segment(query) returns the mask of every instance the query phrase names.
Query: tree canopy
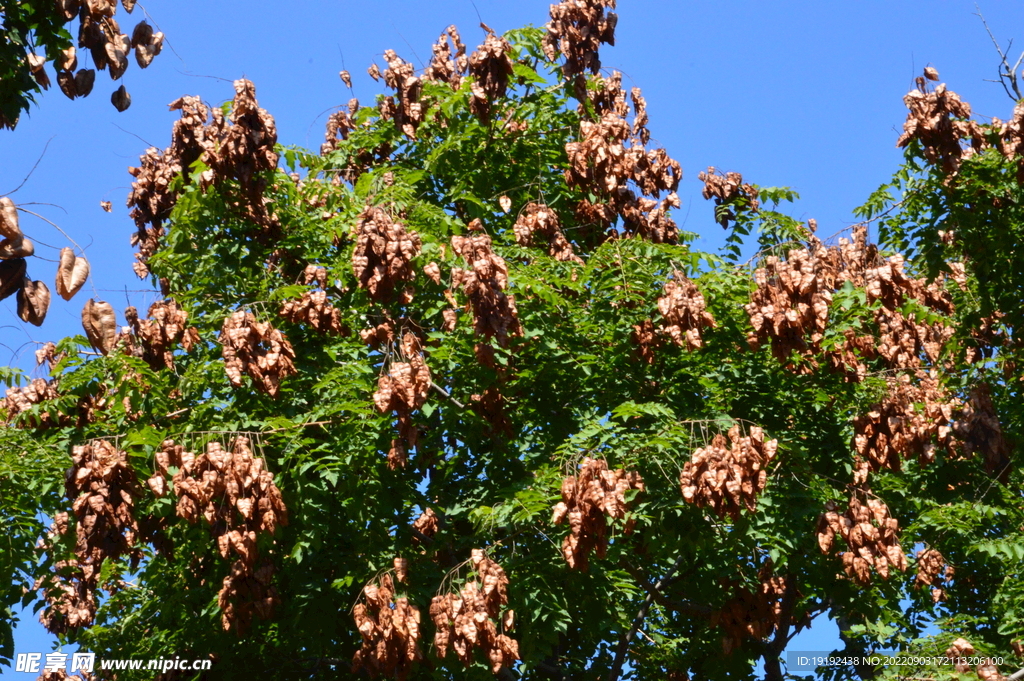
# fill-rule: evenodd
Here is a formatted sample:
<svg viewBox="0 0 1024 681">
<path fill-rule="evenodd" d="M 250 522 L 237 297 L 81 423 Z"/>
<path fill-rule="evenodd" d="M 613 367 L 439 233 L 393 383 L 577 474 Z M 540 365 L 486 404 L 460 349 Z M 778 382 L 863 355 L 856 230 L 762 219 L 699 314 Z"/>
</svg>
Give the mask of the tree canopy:
<svg viewBox="0 0 1024 681">
<path fill-rule="evenodd" d="M 906 98 L 905 163 L 858 211 L 864 223 L 828 239 L 784 211 L 796 193 L 711 168 L 700 174 L 727 247 L 702 253 L 673 219 L 682 167 L 652 141 L 643 93 L 600 67 L 599 48 L 615 39 L 614 0 L 565 1 L 552 6 L 548 26 L 485 35 L 473 51 L 453 26 L 441 35 L 422 71 L 389 49 L 370 72 L 387 93 L 332 113 L 319 151 L 282 146 L 252 82 L 237 80 L 232 100 L 220 107 L 182 96 L 167 149 L 144 151 L 130 191 L 137 274 L 158 284 L 165 296 L 144 314 L 91 298 L 82 309 L 84 336 L 68 337 L 37 352 L 51 378 L 28 381 L 8 367 L 0 501 L 12 537 L 2 560 L 4 605 L 36 603 L 47 629 L 103 658 L 210 658 L 210 673 L 163 672 L 159 678 L 313 678 L 486 679 L 751 679 L 760 660 L 769 679 L 783 679 L 782 653 L 793 636 L 819 616 L 839 620 L 848 657 L 894 647 L 921 657 L 921 666 L 823 666 L 830 678 L 973 675 L 997 679 L 991 655 L 1011 669 L 1024 632 L 1024 507 L 1018 436 L 1023 416 L 1015 334 L 1022 308 L 1020 253 L 1024 171 L 1024 103 L 1006 121 L 981 122 L 929 67 Z M 74 296 L 74 253 L 58 272 L 58 288 Z M 24 288 L 24 266 L 2 289 Z"/>
</svg>

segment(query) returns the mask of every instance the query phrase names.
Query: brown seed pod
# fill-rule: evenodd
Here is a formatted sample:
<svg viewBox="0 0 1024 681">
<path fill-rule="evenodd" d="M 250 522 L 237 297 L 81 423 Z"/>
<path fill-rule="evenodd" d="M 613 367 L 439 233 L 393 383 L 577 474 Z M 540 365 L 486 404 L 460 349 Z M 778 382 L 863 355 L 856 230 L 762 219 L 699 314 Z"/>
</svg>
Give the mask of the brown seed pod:
<svg viewBox="0 0 1024 681">
<path fill-rule="evenodd" d="M 0 259 L 24 258 L 34 255 L 34 244 L 26 237 L 21 237 L 16 239 L 7 238 L 0 241 Z"/>
<path fill-rule="evenodd" d="M 133 10 L 136 4 L 137 0 L 121 0 L 121 3 L 124 9 L 130 14 Z"/>
<path fill-rule="evenodd" d="M 26 270 L 26 261 L 22 258 L 18 258 L 8 260 L 0 261 L 0 300 L 3 300 L 18 291 L 21 287 L 24 281 Z"/>
<path fill-rule="evenodd" d="M 113 308 L 109 303 L 89 299 L 83 308 L 82 315 L 83 328 L 92 347 L 105 355 L 109 354 L 115 344 L 117 336 L 116 320 Z"/>
<path fill-rule="evenodd" d="M 33 53 L 28 53 L 27 57 L 31 74 L 42 89 L 48 89 L 51 83 L 48 75 L 45 70 L 45 66 L 46 60 L 44 56 L 37 55 Z"/>
<path fill-rule="evenodd" d="M 89 95 L 93 88 L 95 80 L 95 69 L 80 69 L 75 76 L 75 85 L 78 96 L 85 97 Z"/>
<path fill-rule="evenodd" d="M 352 86 L 351 76 L 347 70 L 342 70 L 339 74 L 340 78 L 347 87 L 351 88 Z"/>
<path fill-rule="evenodd" d="M 75 99 L 78 95 L 77 85 L 73 74 L 69 71 L 62 71 L 57 74 L 57 82 L 60 89 L 69 99 Z"/>
<path fill-rule="evenodd" d="M 151 42 L 154 32 L 151 26 L 144 20 L 136 25 L 131 36 L 130 43 L 131 47 L 137 47 L 140 45 L 147 45 Z"/>
<path fill-rule="evenodd" d="M 0 235 L 9 239 L 18 239 L 23 236 L 20 229 L 16 206 L 9 197 L 2 197 L 0 200 Z"/>
<path fill-rule="evenodd" d="M 32 281 L 29 277 L 24 277 L 22 286 L 17 295 L 18 315 L 22 320 L 40 327 L 46 315 L 50 302 L 51 296 L 48 287 L 42 281 Z"/>
<path fill-rule="evenodd" d="M 59 56 L 55 61 L 55 67 L 61 71 L 72 72 L 78 67 L 78 61 L 75 46 L 71 46 L 66 49 L 61 51 Z"/>
<path fill-rule="evenodd" d="M 116 109 L 120 112 L 127 110 L 131 104 L 131 97 L 123 84 L 111 95 L 111 102 Z"/>
<path fill-rule="evenodd" d="M 84 256 L 76 256 L 71 248 L 65 246 L 61 251 L 56 277 L 56 290 L 59 296 L 65 300 L 70 300 L 82 287 L 88 278 L 90 271 L 89 263 Z"/>
</svg>

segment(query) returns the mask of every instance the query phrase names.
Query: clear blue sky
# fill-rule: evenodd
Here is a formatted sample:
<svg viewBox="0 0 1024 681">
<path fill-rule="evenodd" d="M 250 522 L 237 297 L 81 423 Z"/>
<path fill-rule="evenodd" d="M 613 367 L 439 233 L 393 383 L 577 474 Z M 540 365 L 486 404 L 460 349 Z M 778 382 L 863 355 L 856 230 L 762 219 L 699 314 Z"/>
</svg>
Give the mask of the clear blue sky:
<svg viewBox="0 0 1024 681">
<path fill-rule="evenodd" d="M 1008 118 L 1013 105 L 998 85 L 984 81 L 996 78 L 996 53 L 970 0 L 746 2 L 667 2 L 620 0 L 616 48 L 602 48 L 603 66 L 624 71 L 627 84 L 641 86 L 648 103 L 652 135 L 683 165 L 682 208 L 675 216 L 684 229 L 701 234 L 700 248 L 717 249 L 722 237 L 695 176 L 709 165 L 740 172 L 757 185 L 789 185 L 803 196 L 793 214 L 818 220 L 820 235 L 828 236 L 853 224 L 852 209 L 892 174 L 902 157 L 894 145 L 906 114 L 901 100 L 925 65 L 936 66 L 943 81 L 969 101 L 978 115 Z M 419 65 L 430 56 L 430 46 L 445 27 L 454 22 L 471 48 L 482 39 L 478 16 L 497 31 L 547 21 L 547 0 L 456 0 L 365 2 L 151 0 L 145 7 L 155 25 L 167 35 L 164 51 L 145 72 L 132 61 L 123 81 L 132 96 L 132 108 L 119 115 L 108 100 L 115 87 L 103 71 L 90 98 L 70 102 L 54 86 L 13 132 L 0 131 L 0 195 L 18 186 L 50 139 L 49 148 L 28 183 L 12 197 L 16 203 L 56 204 L 28 206 L 57 224 L 88 251 L 93 279 L 71 303 L 55 297 L 43 328 L 24 325 L 16 318 L 14 296 L 1 303 L 0 352 L 5 362 L 30 368 L 34 341 L 47 341 L 80 332 L 80 307 L 90 295 L 108 301 L 120 312 L 129 302 L 143 311 L 158 296 L 132 275 L 131 222 L 124 204 L 131 178 L 125 171 L 148 145 L 166 147 L 174 116 L 165 105 L 184 94 L 195 94 L 214 104 L 232 97 L 230 81 L 244 75 L 255 83 L 260 104 L 276 117 L 280 143 L 319 147 L 327 113 L 352 97 L 337 75 L 345 67 L 353 74 L 355 96 L 367 104 L 380 89 L 365 73 L 387 47 Z M 58 248 L 68 244 L 53 227 L 31 216 L 22 216 L 22 228 L 38 245 L 28 274 L 52 283 Z M 1024 7 L 1019 0 L 983 0 L 980 7 L 1001 44 L 1012 38 L 1024 49 Z M 51 642 L 30 614 L 16 636 L 17 652 L 49 651 Z M 814 630 L 793 649 L 826 650 L 836 644 L 834 624 L 816 621 Z M 128 31 L 144 14 L 141 2 L 130 19 L 118 13 L 121 26 Z M 100 200 L 113 201 L 113 214 L 101 211 Z"/>
</svg>

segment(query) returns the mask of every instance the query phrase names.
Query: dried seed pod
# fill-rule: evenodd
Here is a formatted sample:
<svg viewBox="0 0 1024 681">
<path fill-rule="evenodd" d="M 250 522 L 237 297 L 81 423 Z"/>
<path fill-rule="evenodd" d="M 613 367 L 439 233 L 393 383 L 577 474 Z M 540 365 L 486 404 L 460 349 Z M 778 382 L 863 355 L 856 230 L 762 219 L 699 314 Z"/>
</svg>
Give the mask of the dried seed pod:
<svg viewBox="0 0 1024 681">
<path fill-rule="evenodd" d="M 50 302 L 50 292 L 47 286 L 42 281 L 33 281 L 25 276 L 22 286 L 17 295 L 18 316 L 23 320 L 37 326 L 41 326 L 45 318 Z"/>
<path fill-rule="evenodd" d="M 69 99 L 75 99 L 78 95 L 77 85 L 73 74 L 68 71 L 62 71 L 57 74 L 57 82 L 60 89 Z"/>
<path fill-rule="evenodd" d="M 352 83 L 350 73 L 346 70 L 339 71 L 339 75 L 344 84 L 349 88 L 352 88 Z"/>
<path fill-rule="evenodd" d="M 95 69 L 80 69 L 75 76 L 75 88 L 78 96 L 85 97 L 89 95 L 93 88 L 95 80 Z"/>
<path fill-rule="evenodd" d="M 7 238 L 0 241 L 0 259 L 24 258 L 34 255 L 34 244 L 25 236 L 15 239 Z"/>
<path fill-rule="evenodd" d="M 130 43 L 130 47 L 137 47 L 140 45 L 150 45 L 154 32 L 152 28 L 147 21 L 143 20 L 136 25 L 131 36 Z"/>
<path fill-rule="evenodd" d="M 137 0 L 121 0 L 121 3 L 126 12 L 131 13 L 135 7 Z"/>
<path fill-rule="evenodd" d="M 8 239 L 14 240 L 19 239 L 23 236 L 19 226 L 19 221 L 16 207 L 10 197 L 0 197 L 0 235 Z"/>
<path fill-rule="evenodd" d="M 70 300 L 82 287 L 87 280 L 90 272 L 90 266 L 85 256 L 76 256 L 71 248 L 65 246 L 60 253 L 60 258 L 56 276 L 56 290 L 59 296 L 65 300 Z"/>
<path fill-rule="evenodd" d="M 116 109 L 120 112 L 127 110 L 131 104 L 131 97 L 123 84 L 111 95 L 111 102 Z"/>
<path fill-rule="evenodd" d="M 8 260 L 0 261 L 0 301 L 5 299 L 19 290 L 23 284 L 26 271 L 26 261 L 22 258 L 17 258 Z"/>
<path fill-rule="evenodd" d="M 44 90 L 48 89 L 51 83 L 48 75 L 45 70 L 45 66 L 46 60 L 44 56 L 37 55 L 33 53 L 28 53 L 27 58 L 31 74 L 39 86 Z"/>
<path fill-rule="evenodd" d="M 66 49 L 61 51 L 59 57 L 55 61 L 55 65 L 58 70 L 68 72 L 74 71 L 77 68 L 78 62 L 75 46 L 71 46 Z"/>
<path fill-rule="evenodd" d="M 82 315 L 83 328 L 92 347 L 105 355 L 109 354 L 115 345 L 117 331 L 115 315 L 112 306 L 106 302 L 89 299 L 83 308 Z"/>
</svg>

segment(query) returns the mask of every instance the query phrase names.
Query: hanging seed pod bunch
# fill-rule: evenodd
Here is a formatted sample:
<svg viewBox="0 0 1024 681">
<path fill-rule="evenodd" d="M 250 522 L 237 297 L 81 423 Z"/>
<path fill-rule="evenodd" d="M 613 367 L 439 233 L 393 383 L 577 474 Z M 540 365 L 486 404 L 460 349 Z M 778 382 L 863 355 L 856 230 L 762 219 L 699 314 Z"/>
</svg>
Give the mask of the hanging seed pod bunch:
<svg viewBox="0 0 1024 681">
<path fill-rule="evenodd" d="M 954 446 L 952 417 L 960 401 L 949 396 L 937 380 L 930 377 L 921 378 L 915 383 L 905 374 L 888 380 L 889 392 L 883 400 L 870 411 L 854 419 L 854 448 L 857 454 L 867 460 L 875 471 L 885 468 L 900 471 L 902 459 L 916 455 L 922 466 L 932 463 L 939 448 L 952 454 Z"/>
<path fill-rule="evenodd" d="M 288 513 L 280 493 L 262 458 L 254 457 L 245 436 L 237 436 L 227 451 L 217 442 L 208 443 L 204 454 L 196 457 L 171 440 L 165 440 L 155 458 L 155 473 L 146 484 L 160 497 L 166 490 L 166 477 L 171 466 L 179 467 L 173 478 L 173 488 L 177 499 L 176 514 L 191 523 L 197 523 L 201 515 L 207 521 L 222 558 L 238 557 L 224 581 L 219 596 L 223 629 L 245 632 L 254 614 L 268 620 L 278 599 L 271 582 L 274 569 L 271 561 L 258 561 L 257 537 L 259 533 L 274 534 L 277 525 L 288 525 Z"/>
<path fill-rule="evenodd" d="M 439 657 L 444 659 L 450 648 L 467 667 L 472 663 L 474 649 L 480 649 L 490 662 L 492 673 L 498 674 L 502 668 L 510 668 L 519 658 L 518 642 L 507 635 L 515 626 L 515 611 L 501 609 L 508 602 L 507 591 L 508 579 L 503 569 L 480 549 L 473 549 L 471 559 L 476 576 L 465 583 L 459 593 L 448 593 L 433 597 L 429 610 L 435 629 L 434 643 Z"/>
<path fill-rule="evenodd" d="M 970 642 L 962 638 L 956 638 L 942 655 L 951 660 L 956 673 L 965 674 L 972 672 L 971 660 L 978 658 L 978 652 Z M 1000 674 L 998 667 L 990 658 L 985 658 L 981 663 L 976 665 L 974 670 L 981 681 L 1005 681 L 1007 677 Z"/>
<path fill-rule="evenodd" d="M 531 202 L 523 210 L 513 227 L 516 242 L 522 246 L 529 247 L 535 245 L 535 239 L 538 238 L 547 245 L 549 255 L 559 261 L 570 261 L 582 264 L 582 259 L 575 254 L 573 246 L 565 237 L 561 229 L 557 213 L 545 205 Z"/>
<path fill-rule="evenodd" d="M 412 421 L 412 413 L 422 407 L 426 401 L 431 382 L 429 369 L 424 360 L 420 341 L 413 333 L 407 332 L 403 337 L 401 348 L 406 361 L 391 361 L 387 373 L 382 374 L 378 380 L 378 387 L 372 398 L 378 411 L 383 414 L 395 412 L 398 420 L 399 438 L 393 439 L 388 456 L 389 467 L 393 469 L 406 464 L 409 449 L 415 448 L 418 437 L 418 429 Z"/>
<path fill-rule="evenodd" d="M 907 570 L 907 560 L 897 537 L 899 526 L 897 519 L 890 517 L 888 508 L 881 500 L 869 498 L 865 506 L 856 494 L 852 494 L 847 511 L 841 515 L 836 512 L 834 504 L 830 501 L 826 510 L 819 518 L 816 531 L 819 547 L 824 555 L 829 553 L 837 535 L 843 538 L 848 548 L 840 554 L 845 572 L 850 579 L 863 587 L 871 584 L 871 567 L 884 579 L 888 579 L 891 568 L 901 571 Z"/>
<path fill-rule="evenodd" d="M 562 500 L 553 508 L 552 524 L 561 524 L 568 520 L 571 532 L 563 539 L 562 552 L 570 568 L 585 571 L 589 568 L 589 554 L 594 549 L 600 559 L 605 557 L 608 544 L 608 527 L 607 518 L 624 519 L 627 508 L 625 492 L 629 490 L 644 491 L 645 487 L 642 478 L 638 473 L 621 469 L 609 470 L 606 460 L 586 458 L 581 462 L 579 475 L 566 477 L 562 483 L 561 490 Z M 628 534 L 632 529 L 628 527 L 623 531 Z"/>
<path fill-rule="evenodd" d="M 396 91 L 396 96 L 389 96 L 382 99 L 379 106 L 380 115 L 383 120 L 393 119 L 396 127 L 411 139 L 415 139 L 417 129 L 424 119 L 424 105 L 420 100 L 422 92 L 422 83 L 419 77 L 415 77 L 415 69 L 412 63 L 404 61 L 391 49 L 384 51 L 384 58 L 389 67 L 383 72 L 384 84 Z"/>
<path fill-rule="evenodd" d="M 738 425 L 734 425 L 728 432 L 728 441 L 719 432 L 709 445 L 697 449 L 681 471 L 680 478 L 681 493 L 686 502 L 695 504 L 701 508 L 710 508 L 720 517 L 728 516 L 736 521 L 744 507 L 751 513 L 755 510 L 757 497 L 764 488 L 766 481 L 766 467 L 776 454 L 778 443 L 775 439 L 765 441 L 761 427 L 752 426 L 744 437 Z"/>
<path fill-rule="evenodd" d="M 241 387 L 243 373 L 252 377 L 254 386 L 273 397 L 277 394 L 282 379 L 297 372 L 293 363 L 295 356 L 292 346 L 282 333 L 266 322 L 257 322 L 253 314 L 243 309 L 231 314 L 225 321 L 219 339 L 222 344 L 222 353 L 228 378 L 233 386 Z"/>
<path fill-rule="evenodd" d="M 633 126 L 626 119 L 625 93 L 621 87 L 621 73 L 615 72 L 608 78 L 595 81 L 598 87 L 586 96 L 600 116 L 596 121 L 582 117 L 579 141 L 566 143 L 569 166 L 564 173 L 568 186 L 590 192 L 599 198 L 599 203 L 591 203 L 589 199 L 582 199 L 576 207 L 576 219 L 584 225 L 595 224 L 607 231 L 618 217 L 622 218 L 623 229 L 657 243 L 674 243 L 678 237 L 676 225 L 668 215 L 668 208 L 680 206 L 676 190 L 682 177 L 681 166 L 662 149 L 646 151 L 643 140 L 650 138 L 644 123 L 646 116 L 645 103 L 638 89 L 634 89 L 632 98 L 635 114 Z M 670 192 L 666 200 L 656 201 L 662 191 Z M 640 197 L 631 185 L 639 189 Z"/>
<path fill-rule="evenodd" d="M 246 218 L 268 231 L 276 223 L 267 212 L 261 196 L 266 185 L 259 173 L 276 168 L 278 158 L 274 148 L 277 140 L 276 125 L 272 116 L 258 105 L 254 85 L 245 78 L 234 82 L 234 97 L 230 116 L 227 120 L 219 108 L 211 110 L 196 97 L 186 96 L 172 102 L 169 109 L 181 111 L 181 118 L 173 126 L 171 145 L 162 152 L 151 147 L 140 157 L 141 165 L 128 170 L 135 178 L 126 203 L 137 228 L 130 242 L 139 248 L 134 269 L 141 279 L 149 275 L 147 261 L 160 247 L 160 239 L 165 233 L 163 223 L 168 219 L 177 199 L 177 192 L 171 189 L 172 181 L 199 159 L 208 167 L 199 180 L 204 188 L 231 180 L 236 181 L 245 200 L 242 207 Z"/>
<path fill-rule="evenodd" d="M 580 76 L 586 72 L 597 74 L 600 70 L 599 48 L 602 43 L 614 45 L 614 33 L 618 15 L 605 9 L 615 9 L 615 0 L 564 0 L 550 6 L 550 21 L 546 26 L 548 32 L 543 45 L 545 54 L 549 61 L 555 61 L 560 52 L 565 59 L 562 69 L 565 78 L 574 80 L 578 96 L 585 88 L 585 82 Z"/>
<path fill-rule="evenodd" d="M 981 383 L 973 387 L 966 403 L 962 405 L 961 411 L 952 426 L 965 454 L 969 456 L 979 453 L 984 453 L 986 469 L 990 474 L 1003 478 L 1009 473 L 1011 448 L 1002 430 L 992 399 L 990 385 Z"/>
<path fill-rule="evenodd" d="M 87 582 L 97 579 L 103 562 L 108 558 L 116 558 L 129 552 L 135 544 L 138 528 L 134 513 L 135 499 L 139 494 L 136 474 L 128 461 L 126 453 L 105 440 L 98 440 L 89 444 L 75 446 L 72 450 L 73 465 L 68 472 L 65 485 L 66 497 L 73 500 L 72 511 L 76 519 L 77 535 L 75 551 Z"/>
<path fill-rule="evenodd" d="M 54 562 L 53 574 L 36 579 L 33 590 L 41 590 L 46 605 L 40 613 L 39 621 L 52 634 L 63 634 L 72 629 L 90 626 L 94 620 L 97 606 L 95 592 L 99 576 L 98 571 L 92 569 L 88 580 L 76 557 Z M 68 513 L 61 512 L 54 515 L 54 520 L 45 537 L 40 540 L 38 548 L 43 552 L 52 553 L 60 537 L 66 536 L 69 530 Z"/>
<path fill-rule="evenodd" d="M 920 588 L 926 586 L 931 587 L 931 597 L 934 604 L 945 600 L 947 582 L 953 579 L 955 575 L 955 569 L 946 563 L 945 557 L 938 551 L 932 548 L 918 550 L 916 554 L 917 564 L 917 572 L 914 582 L 914 588 Z"/>
<path fill-rule="evenodd" d="M 496 338 L 503 347 L 507 345 L 509 336 L 519 336 L 522 332 L 514 296 L 504 293 L 508 285 L 507 266 L 504 259 L 493 251 L 490 237 L 482 233 L 465 237 L 456 235 L 451 238 L 451 244 L 454 252 L 462 257 L 469 266 L 467 270 L 456 266 L 452 270 L 452 288 L 460 288 L 469 299 L 472 308 L 476 333 L 486 338 Z M 469 224 L 470 232 L 477 232 L 482 228 L 478 219 Z"/>
<path fill-rule="evenodd" d="M 367 290 L 371 298 L 379 302 L 387 302 L 397 288 L 412 280 L 415 274 L 410 261 L 419 254 L 421 247 L 419 235 L 415 232 L 407 233 L 403 224 L 395 220 L 382 208 L 374 206 L 366 209 L 359 217 L 353 230 L 357 242 L 352 257 L 352 267 L 360 287 Z M 411 290 L 403 293 L 406 302 L 411 299 Z"/>
<path fill-rule="evenodd" d="M 447 84 L 454 90 L 458 90 L 461 86 L 462 80 L 469 67 L 469 60 L 466 54 L 466 48 L 456 27 L 452 24 L 439 37 L 437 41 L 432 47 L 432 58 L 423 75 L 424 79 L 434 82 Z"/>
<path fill-rule="evenodd" d="M 680 271 L 675 270 L 672 278 L 665 283 L 662 296 L 656 302 L 662 317 L 661 332 L 667 335 L 678 346 L 686 345 L 688 350 L 699 349 L 702 345 L 701 328 L 714 328 L 716 324 L 712 314 L 706 310 L 705 299 L 694 283 Z"/>
<path fill-rule="evenodd" d="M 33 406 L 42 402 L 58 398 L 59 394 L 54 383 L 38 377 L 22 387 L 14 386 L 7 389 L 3 405 L 6 415 L 6 423 L 14 423 L 15 419 L 19 414 L 29 411 Z M 49 412 L 42 412 L 39 417 L 38 423 L 32 425 L 36 427 L 45 428 L 54 427 L 57 423 Z"/>
<path fill-rule="evenodd" d="M 474 78 L 471 84 L 472 98 L 470 102 L 470 111 L 485 123 L 490 119 L 492 103 L 506 94 L 509 78 L 513 72 L 513 65 L 509 55 L 511 44 L 504 38 L 497 35 L 484 25 L 488 32 L 485 40 L 469 58 L 468 63 L 469 74 Z"/>
<path fill-rule="evenodd" d="M 704 185 L 702 192 L 703 198 L 707 200 L 714 199 L 716 208 L 715 212 L 716 220 L 723 228 L 728 229 L 730 222 L 736 220 L 737 215 L 736 211 L 748 211 L 752 213 L 757 212 L 760 206 L 758 199 L 758 190 L 753 186 L 743 182 L 742 174 L 735 172 L 730 172 L 723 174 L 713 167 L 709 167 L 706 172 L 699 173 L 698 178 Z"/>
<path fill-rule="evenodd" d="M 21 320 L 41 327 L 48 310 L 51 298 L 49 288 L 41 281 L 36 281 L 27 276 L 27 266 L 25 258 L 34 255 L 34 244 L 21 232 L 16 206 L 9 197 L 1 197 L 0 202 L 0 270 L 0 301 L 13 294 L 17 293 L 17 314 Z"/>
<path fill-rule="evenodd" d="M 410 526 L 414 532 L 414 542 L 420 542 L 420 536 L 431 539 L 435 536 L 440 526 L 440 519 L 432 509 L 427 507 Z"/>
<path fill-rule="evenodd" d="M 326 268 L 310 265 L 304 270 L 304 283 L 308 285 L 315 282 L 319 290 L 304 292 L 300 298 L 286 301 L 280 310 L 279 315 L 294 323 L 302 323 L 310 325 L 317 331 L 338 335 L 342 335 L 345 331 L 340 319 L 340 312 L 328 302 L 326 290 L 327 274 Z"/>
<path fill-rule="evenodd" d="M 914 139 L 919 140 L 926 158 L 933 164 L 940 165 L 947 174 L 953 174 L 958 170 L 962 160 L 987 146 L 981 126 L 970 119 L 972 107 L 953 92 L 948 90 L 943 83 L 929 91 L 927 81 L 938 81 L 938 73 L 934 68 L 926 67 L 924 75 L 917 78 L 917 88 L 909 92 L 903 100 L 909 110 L 903 133 L 897 141 L 897 147 L 905 148 Z M 971 146 L 966 148 L 961 144 L 961 140 L 968 140 Z"/>
<path fill-rule="evenodd" d="M 722 641 L 723 652 L 727 655 L 740 646 L 745 639 L 750 638 L 763 642 L 775 632 L 783 615 L 783 600 L 787 595 L 787 591 L 795 588 L 792 578 L 771 575 L 770 564 L 766 564 L 767 570 L 763 568 L 759 573 L 760 583 L 756 591 L 752 591 L 741 583 L 733 581 L 727 581 L 724 586 L 732 595 L 722 608 L 711 613 L 710 623 L 712 627 L 719 626 L 725 631 Z"/>
<path fill-rule="evenodd" d="M 362 593 L 362 602 L 356 604 L 353 611 L 356 626 L 362 638 L 362 644 L 353 657 L 352 674 L 364 670 L 372 676 L 382 675 L 402 680 L 408 678 L 414 664 L 423 657 L 419 647 L 421 616 L 419 608 L 410 604 L 407 597 L 395 598 L 395 588 L 390 573 L 386 573 L 379 578 L 364 587 Z"/>
<path fill-rule="evenodd" d="M 172 300 L 163 300 L 154 303 L 150 306 L 147 319 L 140 319 L 137 311 L 132 305 L 125 309 L 125 317 L 131 332 L 119 334 L 129 352 L 143 359 L 155 370 L 166 368 L 174 370 L 174 345 L 180 345 L 186 352 L 201 341 L 196 327 L 188 327 L 188 313 Z"/>
</svg>

